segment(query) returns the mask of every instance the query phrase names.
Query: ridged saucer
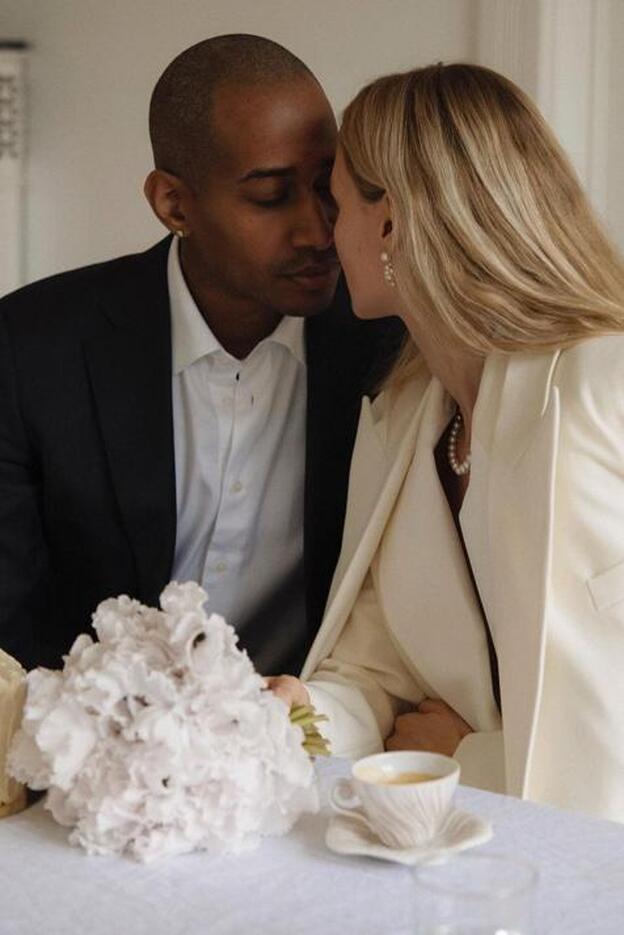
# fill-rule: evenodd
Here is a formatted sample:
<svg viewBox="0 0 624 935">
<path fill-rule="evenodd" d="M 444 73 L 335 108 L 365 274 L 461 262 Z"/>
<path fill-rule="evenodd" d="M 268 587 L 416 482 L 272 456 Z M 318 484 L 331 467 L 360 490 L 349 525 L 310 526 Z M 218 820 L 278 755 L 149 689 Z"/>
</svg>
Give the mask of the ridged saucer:
<svg viewBox="0 0 624 935">
<path fill-rule="evenodd" d="M 490 822 L 473 813 L 454 808 L 449 814 L 443 826 L 433 838 L 424 845 L 418 847 L 403 849 L 397 849 L 386 846 L 377 837 L 357 816 L 334 815 L 330 820 L 326 833 L 325 841 L 329 849 L 339 854 L 365 856 L 407 865 L 443 861 L 455 853 L 487 842 L 492 836 L 493 830 Z"/>
</svg>

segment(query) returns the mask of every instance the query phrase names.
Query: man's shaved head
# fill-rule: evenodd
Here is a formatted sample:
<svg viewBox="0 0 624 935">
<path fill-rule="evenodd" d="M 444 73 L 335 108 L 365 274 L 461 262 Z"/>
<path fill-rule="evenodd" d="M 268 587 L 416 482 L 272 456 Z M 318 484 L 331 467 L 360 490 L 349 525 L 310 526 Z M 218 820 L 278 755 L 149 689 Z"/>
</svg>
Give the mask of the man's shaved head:
<svg viewBox="0 0 624 935">
<path fill-rule="evenodd" d="M 184 179 L 193 186 L 201 185 L 209 165 L 220 152 L 219 130 L 210 121 L 216 90 L 225 87 L 268 85 L 297 78 L 316 79 L 306 65 L 292 53 L 274 41 L 258 36 L 243 34 L 231 34 L 206 39 L 179 54 L 166 69 L 158 81 L 151 97 L 149 119 L 150 136 L 156 167 Z"/>
<path fill-rule="evenodd" d="M 150 128 L 156 167 L 146 178 L 145 193 L 154 211 L 168 230 L 180 236 L 178 251 L 187 286 L 213 331 L 237 357 L 251 351 L 256 325 L 266 336 L 283 315 L 305 316 L 323 311 L 331 303 L 339 272 L 333 241 L 335 207 L 328 184 L 335 154 L 337 129 L 331 106 L 317 79 L 296 56 L 271 40 L 249 35 L 226 35 L 205 40 L 180 54 L 167 68 L 155 87 L 150 108 Z M 239 331 L 235 341 L 231 329 Z"/>
</svg>

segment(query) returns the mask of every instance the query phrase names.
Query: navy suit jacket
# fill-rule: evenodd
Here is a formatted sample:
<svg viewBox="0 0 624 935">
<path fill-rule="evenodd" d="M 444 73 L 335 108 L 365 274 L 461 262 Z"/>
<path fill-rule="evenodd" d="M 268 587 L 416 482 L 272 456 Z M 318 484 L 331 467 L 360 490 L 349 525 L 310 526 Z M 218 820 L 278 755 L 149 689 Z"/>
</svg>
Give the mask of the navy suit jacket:
<svg viewBox="0 0 624 935">
<path fill-rule="evenodd" d="M 170 237 L 146 252 L 69 272 L 27 286 L 0 301 L 0 646 L 30 668 L 39 664 L 58 668 L 76 635 L 89 629 L 91 613 L 103 598 L 125 593 L 153 606 L 171 576 L 176 534 L 176 503 L 173 431 L 171 330 L 166 268 Z M 289 669 L 296 672 L 319 625 L 340 545 L 344 517 L 349 465 L 362 393 L 373 390 L 403 339 L 403 326 L 396 320 L 361 322 L 352 315 L 344 283 L 340 283 L 332 308 L 306 321 L 308 391 L 304 529 L 304 560 L 308 639 Z M 250 653 L 271 635 L 252 626 L 242 641 Z"/>
</svg>

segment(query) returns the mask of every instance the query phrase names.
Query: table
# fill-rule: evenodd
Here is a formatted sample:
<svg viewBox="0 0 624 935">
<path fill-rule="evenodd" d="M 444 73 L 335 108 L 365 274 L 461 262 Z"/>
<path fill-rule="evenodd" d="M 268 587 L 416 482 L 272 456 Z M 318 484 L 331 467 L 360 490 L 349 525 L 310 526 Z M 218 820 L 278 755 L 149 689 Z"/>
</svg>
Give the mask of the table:
<svg viewBox="0 0 624 935">
<path fill-rule="evenodd" d="M 0 822 L 0 935 L 176 935 L 405 935 L 415 932 L 412 874 L 411 869 L 364 858 L 342 857 L 327 850 L 323 840 L 329 812 L 326 793 L 335 776 L 347 773 L 346 761 L 329 761 L 318 766 L 325 805 L 320 815 L 305 816 L 287 838 L 266 839 L 258 850 L 242 857 L 216 858 L 201 853 L 171 858 L 146 866 L 127 859 L 90 857 L 67 844 L 68 831 L 55 824 L 41 802 L 22 813 Z M 489 817 L 494 823 L 495 836 L 482 850 L 503 852 L 530 860 L 540 869 L 541 879 L 538 895 L 538 935 L 624 935 L 624 826 L 580 816 L 486 792 L 460 787 L 456 804 Z"/>
</svg>

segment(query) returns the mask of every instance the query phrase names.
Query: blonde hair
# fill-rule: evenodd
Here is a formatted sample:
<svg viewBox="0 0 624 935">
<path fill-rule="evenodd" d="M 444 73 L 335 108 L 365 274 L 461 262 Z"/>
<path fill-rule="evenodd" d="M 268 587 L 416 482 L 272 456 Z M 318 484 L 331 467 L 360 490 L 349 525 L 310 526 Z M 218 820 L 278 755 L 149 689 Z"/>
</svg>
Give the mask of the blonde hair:
<svg viewBox="0 0 624 935">
<path fill-rule="evenodd" d="M 429 311 L 427 324 L 442 341 L 453 341 L 476 354 L 548 350 L 569 346 L 586 337 L 624 330 L 624 265 L 601 230 L 571 166 L 536 107 L 511 81 L 488 69 L 468 64 L 436 65 L 384 77 L 366 86 L 346 109 L 339 137 L 349 170 L 365 200 L 375 201 L 387 193 L 393 210 L 393 261 L 400 295 L 422 320 Z M 409 341 L 391 376 L 397 382 L 410 375 L 416 362 L 416 348 Z"/>
</svg>

